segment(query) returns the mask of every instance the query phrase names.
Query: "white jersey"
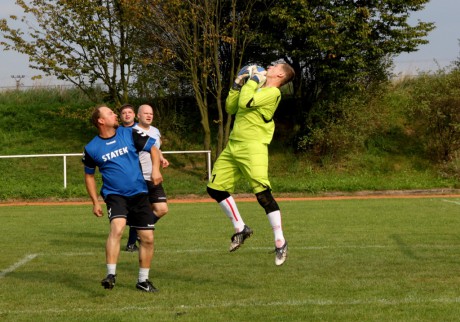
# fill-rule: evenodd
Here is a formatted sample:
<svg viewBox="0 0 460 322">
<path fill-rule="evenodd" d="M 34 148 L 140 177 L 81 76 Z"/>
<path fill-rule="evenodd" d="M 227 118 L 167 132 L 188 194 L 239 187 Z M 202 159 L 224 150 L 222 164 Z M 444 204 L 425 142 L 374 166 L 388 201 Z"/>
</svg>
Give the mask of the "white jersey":
<svg viewBox="0 0 460 322">
<path fill-rule="evenodd" d="M 139 158 L 141 165 L 143 175 L 145 180 L 150 181 L 151 181 L 152 167 L 151 157 L 149 152 L 142 151 L 140 152 L 139 153 Z M 160 149 L 161 143 L 161 136 L 160 132 L 156 127 L 150 126 L 149 130 L 146 130 L 142 128 L 137 124 L 133 126 L 133 128 L 141 130 L 149 136 L 155 139 L 155 143 L 154 146 L 155 146 L 159 149 Z"/>
</svg>

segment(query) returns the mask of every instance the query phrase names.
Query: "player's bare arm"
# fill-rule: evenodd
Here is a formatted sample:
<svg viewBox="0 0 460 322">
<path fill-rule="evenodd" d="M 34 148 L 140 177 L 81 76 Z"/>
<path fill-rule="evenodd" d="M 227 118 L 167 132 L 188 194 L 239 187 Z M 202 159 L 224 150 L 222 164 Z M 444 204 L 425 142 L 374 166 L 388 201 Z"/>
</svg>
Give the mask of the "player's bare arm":
<svg viewBox="0 0 460 322">
<path fill-rule="evenodd" d="M 161 150 L 160 149 L 160 154 L 161 164 L 162 168 L 166 168 L 168 167 L 170 163 L 169 162 L 165 157 L 164 159 L 164 156 Z"/>
<path fill-rule="evenodd" d="M 103 215 L 102 209 L 98 201 L 97 188 L 96 182 L 94 174 L 85 174 L 85 181 L 86 189 L 90 197 L 93 204 L 93 211 L 94 215 L 98 217 L 102 217 Z"/>
<path fill-rule="evenodd" d="M 162 175 L 160 171 L 161 159 L 161 153 L 157 147 L 153 146 L 151 147 L 150 153 L 152 161 L 152 182 L 156 185 L 160 184 L 163 180 L 163 179 Z"/>
</svg>

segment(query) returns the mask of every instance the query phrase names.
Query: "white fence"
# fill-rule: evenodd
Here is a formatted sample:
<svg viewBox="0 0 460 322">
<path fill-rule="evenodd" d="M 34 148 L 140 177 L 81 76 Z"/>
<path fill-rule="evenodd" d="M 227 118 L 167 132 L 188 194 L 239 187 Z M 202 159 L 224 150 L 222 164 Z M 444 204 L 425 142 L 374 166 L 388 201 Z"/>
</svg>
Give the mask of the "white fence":
<svg viewBox="0 0 460 322">
<path fill-rule="evenodd" d="M 0 159 L 15 158 L 27 158 L 48 157 L 63 157 L 63 174 L 64 188 L 67 188 L 67 157 L 76 157 L 74 156 L 82 157 L 82 153 L 70 153 L 68 154 L 47 154 L 25 155 L 11 155 L 1 156 L 0 154 Z M 162 151 L 163 154 L 206 154 L 207 166 L 208 180 L 212 179 L 211 178 L 211 150 L 202 150 L 200 151 Z"/>
</svg>

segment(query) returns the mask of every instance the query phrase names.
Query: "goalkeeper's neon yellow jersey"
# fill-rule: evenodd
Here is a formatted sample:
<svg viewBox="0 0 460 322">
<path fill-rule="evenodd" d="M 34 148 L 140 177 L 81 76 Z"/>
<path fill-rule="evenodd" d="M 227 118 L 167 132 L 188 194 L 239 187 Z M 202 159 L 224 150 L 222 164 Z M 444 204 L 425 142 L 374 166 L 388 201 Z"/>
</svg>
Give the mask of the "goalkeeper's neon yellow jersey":
<svg viewBox="0 0 460 322">
<path fill-rule="evenodd" d="M 235 120 L 229 139 L 239 141 L 257 141 L 262 143 L 269 144 L 273 137 L 275 126 L 273 119 L 274 114 L 278 106 L 281 99 L 281 91 L 276 87 L 267 87 L 257 88 L 258 84 L 254 80 L 249 80 L 239 91 L 231 89 L 226 100 L 226 111 L 230 114 L 235 114 Z"/>
</svg>

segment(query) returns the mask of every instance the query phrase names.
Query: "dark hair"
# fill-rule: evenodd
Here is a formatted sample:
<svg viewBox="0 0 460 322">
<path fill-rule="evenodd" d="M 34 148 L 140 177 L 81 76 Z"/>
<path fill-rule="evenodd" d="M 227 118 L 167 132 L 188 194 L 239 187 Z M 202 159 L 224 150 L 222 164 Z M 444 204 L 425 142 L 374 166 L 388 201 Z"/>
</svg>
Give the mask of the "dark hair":
<svg viewBox="0 0 460 322">
<path fill-rule="evenodd" d="M 125 109 L 129 108 L 130 109 L 135 113 L 136 112 L 134 107 L 130 104 L 123 104 L 119 109 L 119 113 L 120 113 Z"/>
<path fill-rule="evenodd" d="M 295 72 L 292 66 L 286 63 L 283 63 L 282 65 L 284 73 L 285 73 L 285 77 L 282 83 L 283 86 L 292 80 L 293 80 L 295 76 Z"/>
<path fill-rule="evenodd" d="M 94 108 L 91 117 L 91 124 L 95 126 L 97 128 L 99 128 L 98 124 L 98 120 L 100 117 L 100 109 L 102 106 L 102 105 Z"/>
</svg>

